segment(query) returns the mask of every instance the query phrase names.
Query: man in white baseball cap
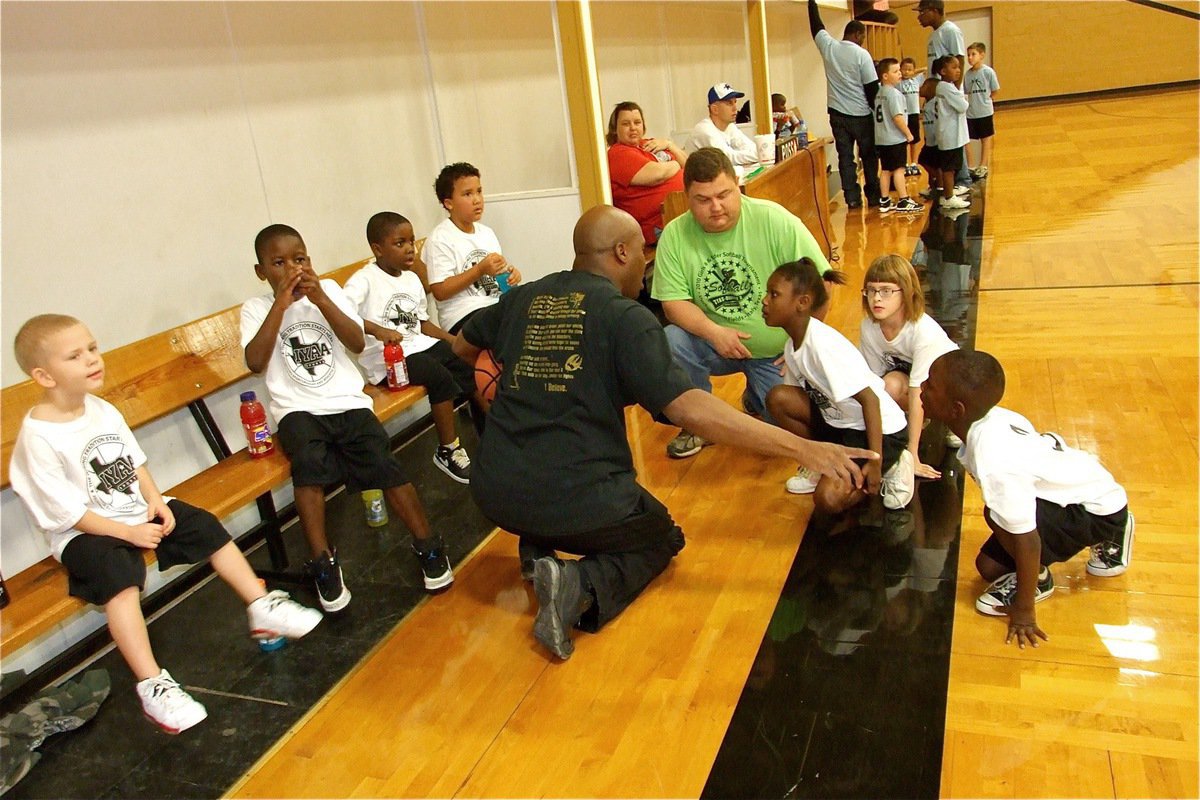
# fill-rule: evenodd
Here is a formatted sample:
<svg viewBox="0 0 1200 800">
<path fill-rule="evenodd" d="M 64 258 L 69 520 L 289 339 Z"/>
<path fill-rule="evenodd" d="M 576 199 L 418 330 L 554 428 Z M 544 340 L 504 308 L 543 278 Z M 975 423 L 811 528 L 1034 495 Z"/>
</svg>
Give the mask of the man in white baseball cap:
<svg viewBox="0 0 1200 800">
<path fill-rule="evenodd" d="M 735 123 L 738 100 L 746 95 L 737 91 L 727 83 L 718 83 L 708 89 L 708 117 L 695 125 L 686 149 L 692 152 L 704 147 L 715 147 L 726 153 L 735 166 L 740 168 L 758 163 L 757 151 L 753 141 L 740 130 Z"/>
</svg>

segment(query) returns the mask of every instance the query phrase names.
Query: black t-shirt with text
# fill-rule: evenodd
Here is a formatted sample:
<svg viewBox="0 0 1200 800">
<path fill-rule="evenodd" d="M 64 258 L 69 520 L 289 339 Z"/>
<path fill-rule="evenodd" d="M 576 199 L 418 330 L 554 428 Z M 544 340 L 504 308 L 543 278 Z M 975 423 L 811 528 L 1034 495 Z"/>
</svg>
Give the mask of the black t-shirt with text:
<svg viewBox="0 0 1200 800">
<path fill-rule="evenodd" d="M 491 349 L 503 367 L 496 399 L 489 414 L 485 434 L 472 466 L 471 491 L 484 514 L 502 527 L 535 533 L 576 533 L 612 524 L 632 514 L 640 496 L 625 427 L 624 407 L 637 403 L 654 415 L 693 385 L 671 356 L 666 337 L 651 312 L 621 294 L 608 279 L 588 273 L 567 270 L 510 290 L 498 303 L 473 315 L 461 333 L 474 346 Z"/>
</svg>

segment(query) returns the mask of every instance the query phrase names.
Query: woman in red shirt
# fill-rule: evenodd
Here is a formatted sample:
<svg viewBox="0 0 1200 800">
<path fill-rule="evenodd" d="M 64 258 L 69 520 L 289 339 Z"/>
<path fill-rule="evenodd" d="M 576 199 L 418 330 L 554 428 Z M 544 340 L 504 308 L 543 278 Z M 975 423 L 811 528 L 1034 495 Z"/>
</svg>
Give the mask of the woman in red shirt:
<svg viewBox="0 0 1200 800">
<path fill-rule="evenodd" d="M 642 111 L 637 103 L 626 101 L 616 105 L 609 119 L 607 135 L 609 168 L 614 205 L 632 215 L 641 226 L 647 245 L 655 244 L 663 226 L 662 203 L 667 194 L 673 191 L 683 191 L 682 169 L 687 157 L 683 150 L 668 139 L 644 139 L 645 129 Z"/>
</svg>

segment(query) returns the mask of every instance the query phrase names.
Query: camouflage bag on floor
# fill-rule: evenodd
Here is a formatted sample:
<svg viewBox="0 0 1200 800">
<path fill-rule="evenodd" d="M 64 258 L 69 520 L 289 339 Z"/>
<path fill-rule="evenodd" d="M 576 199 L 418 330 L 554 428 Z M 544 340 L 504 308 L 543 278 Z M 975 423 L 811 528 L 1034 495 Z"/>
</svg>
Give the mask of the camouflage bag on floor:
<svg viewBox="0 0 1200 800">
<path fill-rule="evenodd" d="M 78 728 L 94 716 L 110 692 L 110 680 L 106 669 L 95 669 L 87 672 L 80 678 L 45 690 L 19 711 L 0 720 L 0 794 L 5 793 L 24 777 L 40 758 L 36 750 L 49 736 Z"/>
</svg>

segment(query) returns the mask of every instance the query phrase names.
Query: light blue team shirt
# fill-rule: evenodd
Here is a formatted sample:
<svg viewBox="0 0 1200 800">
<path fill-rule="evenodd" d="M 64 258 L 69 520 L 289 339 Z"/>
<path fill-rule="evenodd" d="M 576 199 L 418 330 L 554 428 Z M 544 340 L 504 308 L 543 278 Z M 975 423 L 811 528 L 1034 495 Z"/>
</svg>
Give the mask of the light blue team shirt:
<svg viewBox="0 0 1200 800">
<path fill-rule="evenodd" d="M 902 79 L 898 87 L 906 99 L 906 115 L 920 114 L 919 90 L 925 79 L 922 74 L 918 74 L 911 78 Z"/>
<path fill-rule="evenodd" d="M 969 140 L 968 130 L 965 113 L 968 105 L 967 98 L 959 88 L 949 81 L 940 81 L 933 101 L 937 106 L 935 125 L 938 147 L 942 150 L 952 150 L 965 146 Z"/>
<path fill-rule="evenodd" d="M 816 34 L 815 42 L 824 61 L 827 85 L 827 104 L 829 108 L 850 116 L 868 116 L 873 113 L 867 102 L 864 86 L 878 80 L 871 57 L 866 50 L 850 41 L 834 39 L 825 29 Z"/>
<path fill-rule="evenodd" d="M 906 102 L 904 97 L 895 86 L 881 85 L 876 97 L 874 123 L 874 135 L 876 146 L 887 146 L 905 143 L 907 139 L 894 121 L 894 115 L 906 115 Z"/>
<path fill-rule="evenodd" d="M 925 145 L 933 149 L 937 149 L 937 127 L 938 111 L 936 97 L 926 101 L 921 112 L 921 121 L 924 132 Z M 928 80 L 939 80 L 936 78 L 931 78 Z"/>
<path fill-rule="evenodd" d="M 958 26 L 949 20 L 945 20 L 941 26 L 932 32 L 927 44 L 927 66 L 931 71 L 934 60 L 939 57 L 949 55 L 961 56 L 965 58 L 966 48 L 961 30 Z M 963 68 L 967 66 L 964 61 Z"/>
<path fill-rule="evenodd" d="M 981 65 L 978 70 L 967 70 L 964 74 L 964 82 L 969 104 L 966 114 L 967 119 L 976 119 L 988 117 L 994 115 L 994 105 L 990 94 L 1001 89 L 994 69 L 986 65 Z"/>
</svg>

